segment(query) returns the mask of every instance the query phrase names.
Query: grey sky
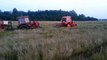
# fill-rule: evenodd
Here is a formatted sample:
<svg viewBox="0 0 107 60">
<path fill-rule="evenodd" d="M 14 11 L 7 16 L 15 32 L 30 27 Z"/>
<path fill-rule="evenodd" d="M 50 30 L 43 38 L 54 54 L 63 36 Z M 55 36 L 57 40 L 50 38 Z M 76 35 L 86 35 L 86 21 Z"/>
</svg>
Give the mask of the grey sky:
<svg viewBox="0 0 107 60">
<path fill-rule="evenodd" d="M 19 10 L 28 11 L 29 10 L 33 11 L 42 10 L 59 10 L 59 9 L 68 11 L 73 10 L 74 10 L 79 14 L 85 14 L 87 16 L 91 16 L 102 19 L 103 18 L 107 18 L 107 0 L 0 0 L 0 9 L 3 11 L 12 11 L 13 8 L 17 8 Z"/>
</svg>

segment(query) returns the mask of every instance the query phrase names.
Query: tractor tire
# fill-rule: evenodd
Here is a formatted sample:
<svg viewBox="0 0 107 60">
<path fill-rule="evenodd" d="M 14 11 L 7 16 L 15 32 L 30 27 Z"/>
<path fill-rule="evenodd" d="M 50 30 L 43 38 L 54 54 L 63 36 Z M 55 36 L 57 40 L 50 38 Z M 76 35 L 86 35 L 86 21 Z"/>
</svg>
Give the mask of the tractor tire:
<svg viewBox="0 0 107 60">
<path fill-rule="evenodd" d="M 25 25 L 21 25 L 17 28 L 20 29 L 24 29 L 22 30 L 27 29 L 25 30 L 29 29 L 29 26 Z"/>
</svg>

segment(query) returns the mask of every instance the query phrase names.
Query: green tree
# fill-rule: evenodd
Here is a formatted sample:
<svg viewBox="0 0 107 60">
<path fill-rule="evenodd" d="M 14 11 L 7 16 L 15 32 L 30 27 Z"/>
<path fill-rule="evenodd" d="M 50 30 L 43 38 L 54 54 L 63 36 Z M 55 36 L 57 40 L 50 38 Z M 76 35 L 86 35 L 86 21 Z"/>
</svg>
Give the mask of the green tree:
<svg viewBox="0 0 107 60">
<path fill-rule="evenodd" d="M 14 8 L 12 13 L 14 21 L 15 20 L 17 20 L 18 14 L 18 10 L 15 8 Z"/>
<path fill-rule="evenodd" d="M 71 17 L 72 17 L 73 20 L 77 20 L 77 13 L 73 10 L 69 12 Z"/>
</svg>

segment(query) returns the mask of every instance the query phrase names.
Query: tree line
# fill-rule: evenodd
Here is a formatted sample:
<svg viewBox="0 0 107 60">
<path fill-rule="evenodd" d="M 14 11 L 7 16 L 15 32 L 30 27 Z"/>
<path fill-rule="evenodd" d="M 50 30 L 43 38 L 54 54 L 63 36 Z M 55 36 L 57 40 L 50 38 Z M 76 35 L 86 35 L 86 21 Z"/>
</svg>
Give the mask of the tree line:
<svg viewBox="0 0 107 60">
<path fill-rule="evenodd" d="M 39 11 L 41 10 L 35 11 L 31 11 L 29 10 L 28 12 L 20 11 L 18 11 L 15 7 L 12 12 L 8 11 L 4 11 L 3 13 L 0 9 L 0 20 L 12 20 L 17 21 L 17 17 L 22 16 L 29 16 L 29 19 L 32 20 L 46 21 L 60 21 L 61 17 L 64 16 L 71 16 L 74 21 L 97 21 L 98 19 L 93 17 L 85 16 L 84 14 L 80 14 L 78 15 L 74 10 L 70 11 L 56 10 L 51 10 Z"/>
</svg>

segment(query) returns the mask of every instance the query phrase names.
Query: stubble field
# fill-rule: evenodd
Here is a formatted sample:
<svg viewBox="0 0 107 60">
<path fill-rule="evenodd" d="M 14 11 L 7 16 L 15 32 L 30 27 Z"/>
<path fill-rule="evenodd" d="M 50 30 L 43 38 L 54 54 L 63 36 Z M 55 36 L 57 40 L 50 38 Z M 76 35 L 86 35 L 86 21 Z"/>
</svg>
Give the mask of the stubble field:
<svg viewBox="0 0 107 60">
<path fill-rule="evenodd" d="M 0 60 L 107 60 L 107 22 L 94 22 L 90 21 L 86 22 L 75 22 L 79 25 L 77 27 L 73 27 L 69 29 L 65 27 L 55 27 L 55 24 L 53 24 L 58 22 L 50 22 L 44 21 L 46 22 L 40 22 L 41 24 L 40 23 L 41 28 L 31 30 L 18 30 L 10 31 L 0 32 Z M 17 24 L 12 24 L 15 25 Z"/>
</svg>

